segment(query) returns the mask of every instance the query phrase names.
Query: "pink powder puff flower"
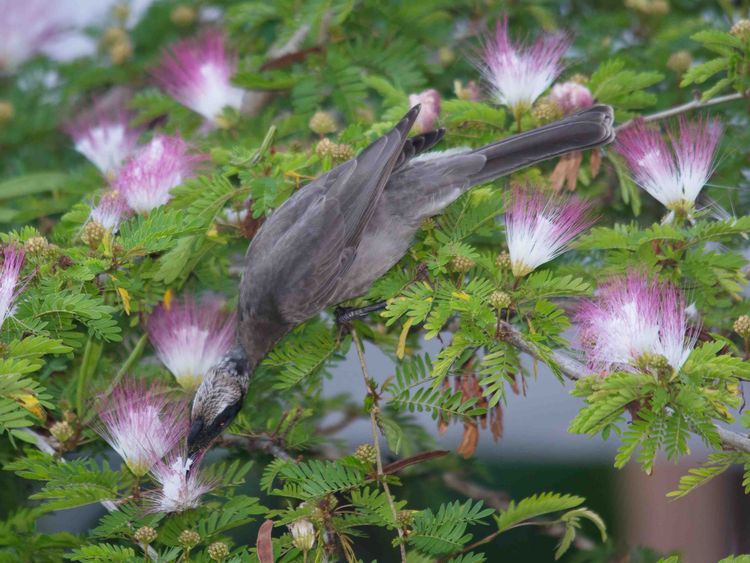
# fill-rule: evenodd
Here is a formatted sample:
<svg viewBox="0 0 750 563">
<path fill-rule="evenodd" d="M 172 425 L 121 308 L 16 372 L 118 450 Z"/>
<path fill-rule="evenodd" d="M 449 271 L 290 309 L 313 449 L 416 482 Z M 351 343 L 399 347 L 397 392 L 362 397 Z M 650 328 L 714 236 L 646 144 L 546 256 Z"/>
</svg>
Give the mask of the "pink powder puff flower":
<svg viewBox="0 0 750 563">
<path fill-rule="evenodd" d="M 230 80 L 236 70 L 236 56 L 225 48 L 224 37 L 220 31 L 210 30 L 196 39 L 187 39 L 174 45 L 164 52 L 160 66 L 153 73 L 161 88 L 178 101 L 210 121 L 215 122 L 225 107 L 240 109 L 244 94 L 243 90 L 231 84 Z"/>
<path fill-rule="evenodd" d="M 119 193 L 115 191 L 109 191 L 102 196 L 98 204 L 92 210 L 89 216 L 89 221 L 95 222 L 106 230 L 113 233 L 116 232 L 123 217 L 128 213 L 129 209 L 126 202 L 122 199 Z"/>
<path fill-rule="evenodd" d="M 567 81 L 563 83 L 554 85 L 549 98 L 561 109 L 564 114 L 572 114 L 592 106 L 594 101 L 590 90 L 585 86 L 574 81 Z"/>
<path fill-rule="evenodd" d="M 114 181 L 115 187 L 129 207 L 135 212 L 146 213 L 167 203 L 171 198 L 171 190 L 192 175 L 196 164 L 202 157 L 189 154 L 187 143 L 178 136 L 156 135 L 148 144 L 142 147 L 125 162 Z"/>
<path fill-rule="evenodd" d="M 236 314 L 226 315 L 221 312 L 222 303 L 217 300 L 205 299 L 199 303 L 187 296 L 168 305 L 160 304 L 153 312 L 148 323 L 148 334 L 159 358 L 174 376 L 179 384 L 187 390 L 195 390 L 201 382 L 205 374 L 213 366 L 228 352 L 234 342 L 236 323 Z"/>
<path fill-rule="evenodd" d="M 149 386 L 143 381 L 128 380 L 116 387 L 111 394 L 103 397 L 99 417 L 102 424 L 97 424 L 94 428 L 120 456 L 133 474 L 138 477 L 142 477 L 162 458 L 171 451 L 188 430 L 187 412 L 186 405 L 181 402 L 170 400 L 164 387 L 157 385 Z"/>
<path fill-rule="evenodd" d="M 23 250 L 14 246 L 9 245 L 4 248 L 3 253 L 3 259 L 0 265 L 0 328 L 12 311 L 14 302 L 20 293 L 19 282 L 19 275 L 24 263 L 25 255 Z"/>
<path fill-rule="evenodd" d="M 123 111 L 117 111 L 106 113 L 100 109 L 95 109 L 92 116 L 80 118 L 66 127 L 66 132 L 72 137 L 76 151 L 83 155 L 105 175 L 112 175 L 118 170 L 127 157 L 135 151 L 140 130 L 129 127 L 129 115 Z"/>
<path fill-rule="evenodd" d="M 421 103 L 421 109 L 414 126 L 414 132 L 419 133 L 427 132 L 434 129 L 440 112 L 441 102 L 440 94 L 434 89 L 429 89 L 417 94 L 413 94 L 409 95 L 409 106 L 412 107 Z"/>
<path fill-rule="evenodd" d="M 671 284 L 654 281 L 641 274 L 631 273 L 625 277 L 615 279 L 601 287 L 597 298 L 582 303 L 575 319 L 579 327 L 581 340 L 590 365 L 596 369 L 608 370 L 614 366 L 626 366 L 635 367 L 645 355 L 662 356 L 674 370 L 680 370 L 696 343 L 697 331 L 688 337 L 688 320 L 684 296 Z"/>
<path fill-rule="evenodd" d="M 677 131 L 673 127 L 669 131 L 669 145 L 657 129 L 648 127 L 641 119 L 617 135 L 616 149 L 625 159 L 636 183 L 667 208 L 690 213 L 701 190 L 713 173 L 716 150 L 723 130 L 719 120 L 709 120 L 689 121 L 684 118 L 680 118 Z"/>
<path fill-rule="evenodd" d="M 200 505 L 201 497 L 216 486 L 216 482 L 208 479 L 201 473 L 198 466 L 203 456 L 188 457 L 183 448 L 178 448 L 178 452 L 173 452 L 166 460 L 156 463 L 151 471 L 154 480 L 159 484 L 159 488 L 149 493 L 148 499 L 151 510 L 155 512 L 181 512 L 189 509 L 196 508 Z"/>
<path fill-rule="evenodd" d="M 525 276 L 541 265 L 552 260 L 567 250 L 569 243 L 594 222 L 587 215 L 590 205 L 573 197 L 552 195 L 547 196 L 538 190 L 515 189 L 511 196 L 511 202 L 506 215 L 506 235 L 513 274 L 517 277 Z"/>
<path fill-rule="evenodd" d="M 63 15 L 56 2 L 45 0 L 0 0 L 0 71 L 14 72 L 19 66 L 38 53 L 52 40 L 57 38 L 64 30 L 64 24 Z"/>
<path fill-rule="evenodd" d="M 571 37 L 565 33 L 552 34 L 543 32 L 531 45 L 511 40 L 508 29 L 508 19 L 506 15 L 497 25 L 494 38 L 490 38 L 485 42 L 481 55 L 481 61 L 477 64 L 485 79 L 490 84 L 492 93 L 497 103 L 509 107 L 517 115 L 529 108 L 534 102 L 552 83 L 564 68 L 561 60 L 571 43 Z"/>
</svg>

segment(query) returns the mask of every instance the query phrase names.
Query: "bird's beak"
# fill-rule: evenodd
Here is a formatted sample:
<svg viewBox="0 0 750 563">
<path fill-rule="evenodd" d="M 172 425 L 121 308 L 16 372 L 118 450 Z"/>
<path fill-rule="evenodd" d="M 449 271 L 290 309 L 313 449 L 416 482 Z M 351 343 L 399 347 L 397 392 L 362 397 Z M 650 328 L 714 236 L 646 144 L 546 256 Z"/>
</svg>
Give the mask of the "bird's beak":
<svg viewBox="0 0 750 563">
<path fill-rule="evenodd" d="M 207 444 L 209 440 L 206 440 L 205 431 L 205 425 L 202 418 L 199 417 L 192 420 L 190 429 L 187 440 L 188 448 L 188 455 L 191 457 L 202 449 Z"/>
</svg>

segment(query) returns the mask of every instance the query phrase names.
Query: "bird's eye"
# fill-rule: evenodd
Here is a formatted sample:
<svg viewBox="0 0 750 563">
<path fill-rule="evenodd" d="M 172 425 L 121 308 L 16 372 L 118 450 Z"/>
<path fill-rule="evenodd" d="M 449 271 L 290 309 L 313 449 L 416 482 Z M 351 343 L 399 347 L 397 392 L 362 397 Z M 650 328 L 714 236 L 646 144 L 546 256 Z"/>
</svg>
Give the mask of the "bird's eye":
<svg viewBox="0 0 750 563">
<path fill-rule="evenodd" d="M 216 417 L 214 421 L 214 425 L 219 428 L 224 428 L 235 416 L 239 410 L 238 405 L 229 405 Z"/>
</svg>

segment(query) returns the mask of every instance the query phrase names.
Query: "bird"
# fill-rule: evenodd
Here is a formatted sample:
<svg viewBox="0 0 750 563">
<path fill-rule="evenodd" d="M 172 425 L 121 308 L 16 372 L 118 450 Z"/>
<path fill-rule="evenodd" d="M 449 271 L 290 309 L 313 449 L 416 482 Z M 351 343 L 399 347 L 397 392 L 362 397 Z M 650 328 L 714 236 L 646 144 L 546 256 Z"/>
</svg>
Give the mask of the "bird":
<svg viewBox="0 0 750 563">
<path fill-rule="evenodd" d="M 359 155 L 341 164 L 299 189 L 269 216 L 253 238 L 246 253 L 239 291 L 237 345 L 206 373 L 193 399 L 187 446 L 192 455 L 208 447 L 236 417 L 246 397 L 252 372 L 276 343 L 292 329 L 329 307 L 364 294 L 373 282 L 383 275 L 403 257 L 424 220 L 436 215 L 472 187 L 566 153 L 605 145 L 614 139 L 613 109 L 606 105 L 596 105 L 552 123 L 514 135 L 476 149 L 456 148 L 440 151 L 431 150 L 445 136 L 444 128 L 408 137 L 421 108 L 416 104 L 390 131 L 367 146 Z"/>
</svg>

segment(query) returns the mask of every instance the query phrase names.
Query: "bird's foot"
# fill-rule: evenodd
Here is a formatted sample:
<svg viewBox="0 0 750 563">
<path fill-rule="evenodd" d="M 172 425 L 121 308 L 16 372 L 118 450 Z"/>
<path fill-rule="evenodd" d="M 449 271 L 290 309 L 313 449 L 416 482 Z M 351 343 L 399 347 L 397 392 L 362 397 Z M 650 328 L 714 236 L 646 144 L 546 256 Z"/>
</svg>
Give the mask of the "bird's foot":
<svg viewBox="0 0 750 563">
<path fill-rule="evenodd" d="M 384 300 L 370 305 L 359 308 L 337 307 L 334 311 L 334 316 L 336 324 L 340 326 L 349 324 L 353 321 L 367 317 L 370 313 L 385 309 L 387 304 Z"/>
</svg>

